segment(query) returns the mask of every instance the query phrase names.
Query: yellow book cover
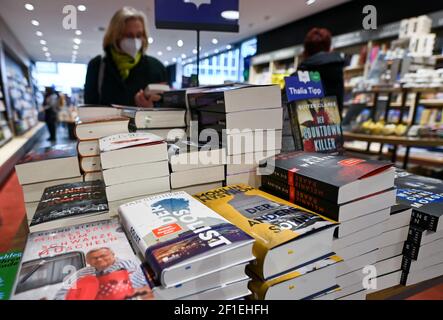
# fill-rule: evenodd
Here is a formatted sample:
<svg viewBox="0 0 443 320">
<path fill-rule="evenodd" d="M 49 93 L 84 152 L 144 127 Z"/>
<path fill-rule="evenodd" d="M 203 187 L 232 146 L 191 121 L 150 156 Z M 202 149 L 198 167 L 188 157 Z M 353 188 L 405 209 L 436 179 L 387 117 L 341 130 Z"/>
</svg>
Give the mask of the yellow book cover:
<svg viewBox="0 0 443 320">
<path fill-rule="evenodd" d="M 302 295 L 301 298 L 307 298 L 307 296 L 303 296 L 297 283 L 298 278 L 310 273 L 328 267 L 344 260 L 340 257 L 333 254 L 325 258 L 324 257 L 313 263 L 311 263 L 297 269 L 271 279 L 264 281 L 255 277 L 249 284 L 249 287 L 252 292 L 252 298 L 256 300 L 266 300 L 269 289 L 278 286 L 282 287 L 278 291 L 277 295 L 284 293 L 286 297 L 278 297 L 281 299 L 289 298 L 293 297 L 291 293 Z M 308 294 L 308 296 L 317 295 L 320 293 L 315 291 L 314 293 Z M 332 291 L 331 287 L 321 289 L 323 290 Z M 335 281 L 335 272 L 333 272 L 333 277 Z M 303 280 L 299 284 L 304 285 Z"/>
<path fill-rule="evenodd" d="M 264 279 L 290 269 L 297 261 L 305 263 L 331 252 L 332 244 L 332 235 L 336 222 L 295 205 L 289 202 L 244 184 L 240 184 L 214 189 L 193 196 L 247 233 L 256 240 L 252 251 L 257 260 L 250 267 L 255 274 Z M 327 229 L 328 231 L 323 238 L 316 237 L 317 240 L 310 242 L 313 248 L 309 249 L 309 243 L 304 242 L 304 249 L 295 250 L 293 245 L 284 246 L 302 238 L 306 238 L 312 234 L 316 234 Z M 306 260 L 300 261 L 301 255 L 306 256 Z M 277 255 L 270 255 L 269 251 L 274 251 Z M 318 245 L 319 254 L 315 256 L 316 250 Z"/>
</svg>

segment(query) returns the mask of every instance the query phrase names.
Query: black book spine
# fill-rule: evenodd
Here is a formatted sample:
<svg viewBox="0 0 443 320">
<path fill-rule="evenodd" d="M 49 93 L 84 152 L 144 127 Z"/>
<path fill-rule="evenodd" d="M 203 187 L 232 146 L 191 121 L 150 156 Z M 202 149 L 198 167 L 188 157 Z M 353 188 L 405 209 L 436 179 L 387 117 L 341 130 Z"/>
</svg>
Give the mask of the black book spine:
<svg viewBox="0 0 443 320">
<path fill-rule="evenodd" d="M 289 201 L 302 207 L 310 210 L 334 220 L 337 220 L 339 215 L 339 206 L 304 192 L 286 184 L 278 180 L 275 180 L 268 176 L 262 176 L 262 184 L 264 188 L 271 191 L 271 193 L 275 192 L 279 196 Z"/>
<path fill-rule="evenodd" d="M 406 242 L 405 241 L 402 254 L 408 257 L 413 260 L 417 260 L 419 252 L 420 246 L 412 243 Z"/>
<path fill-rule="evenodd" d="M 411 225 L 419 227 L 425 229 L 425 230 L 436 231 L 438 224 L 438 217 L 424 213 L 421 212 L 417 210 L 413 210 L 412 212 L 411 221 Z"/>
<path fill-rule="evenodd" d="M 224 92 L 217 93 L 206 93 L 202 94 L 200 93 L 192 94 L 188 95 L 189 109 L 197 109 L 203 111 L 203 110 L 208 111 L 225 112 L 226 109 L 225 104 L 225 99 Z"/>
<path fill-rule="evenodd" d="M 408 233 L 407 242 L 410 243 L 417 245 L 421 245 L 421 241 L 424 230 L 420 228 L 416 227 L 415 227 L 411 225 L 409 228 Z"/>
<path fill-rule="evenodd" d="M 338 202 L 338 192 L 340 190 L 336 187 L 327 183 L 308 177 L 300 175 L 295 172 L 298 170 L 289 170 L 279 167 L 275 167 L 274 172 L 270 176 L 274 179 L 284 182 L 298 190 L 329 201 L 335 204 Z"/>
<path fill-rule="evenodd" d="M 163 100 L 162 107 L 167 108 L 186 108 L 187 103 L 186 102 L 186 92 L 184 91 L 182 92 L 164 92 L 163 95 Z"/>
<path fill-rule="evenodd" d="M 291 128 L 292 133 L 294 142 L 295 150 L 302 150 L 304 149 L 302 136 L 299 123 L 298 116 L 296 109 L 297 107 L 295 102 L 292 102 L 287 105 L 289 120 L 290 120 Z"/>
<path fill-rule="evenodd" d="M 403 255 L 401 266 L 401 270 L 404 272 L 409 273 L 410 267 L 411 267 L 412 259 L 405 255 Z"/>
<path fill-rule="evenodd" d="M 402 271 L 401 279 L 400 280 L 400 284 L 406 286 L 408 275 L 408 273 L 404 271 Z"/>
</svg>

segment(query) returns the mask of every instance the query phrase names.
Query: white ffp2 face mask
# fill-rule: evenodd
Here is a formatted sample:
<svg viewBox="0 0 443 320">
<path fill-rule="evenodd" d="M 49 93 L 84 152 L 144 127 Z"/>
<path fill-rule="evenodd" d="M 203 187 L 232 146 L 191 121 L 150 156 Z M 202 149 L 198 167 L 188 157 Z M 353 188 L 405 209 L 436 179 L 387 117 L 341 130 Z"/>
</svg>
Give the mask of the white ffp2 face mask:
<svg viewBox="0 0 443 320">
<path fill-rule="evenodd" d="M 125 38 L 120 41 L 120 49 L 132 57 L 135 58 L 138 52 L 141 50 L 142 46 L 142 40 L 138 38 Z"/>
</svg>

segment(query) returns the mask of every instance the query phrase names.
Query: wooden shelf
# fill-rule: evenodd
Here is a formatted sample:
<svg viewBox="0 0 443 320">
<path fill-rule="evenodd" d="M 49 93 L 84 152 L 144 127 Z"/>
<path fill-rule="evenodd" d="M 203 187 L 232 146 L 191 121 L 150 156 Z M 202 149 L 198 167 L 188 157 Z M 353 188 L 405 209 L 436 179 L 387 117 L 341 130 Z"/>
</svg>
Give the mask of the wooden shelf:
<svg viewBox="0 0 443 320">
<path fill-rule="evenodd" d="M 350 72 L 348 73 L 355 72 L 353 73 L 359 72 L 363 72 L 364 70 L 364 66 L 359 66 L 355 67 L 346 67 L 344 68 L 344 72 Z"/>
<path fill-rule="evenodd" d="M 351 141 L 352 140 L 357 140 L 361 141 L 381 143 L 386 144 L 397 145 L 423 147 L 434 147 L 443 146 L 443 139 L 418 138 L 412 137 L 385 136 L 379 135 L 358 134 L 356 133 L 345 132 L 343 135 L 345 140 Z"/>
<path fill-rule="evenodd" d="M 425 107 L 436 108 L 443 108 L 443 100 L 441 99 L 423 99 L 419 101 L 419 104 L 425 106 Z"/>
</svg>

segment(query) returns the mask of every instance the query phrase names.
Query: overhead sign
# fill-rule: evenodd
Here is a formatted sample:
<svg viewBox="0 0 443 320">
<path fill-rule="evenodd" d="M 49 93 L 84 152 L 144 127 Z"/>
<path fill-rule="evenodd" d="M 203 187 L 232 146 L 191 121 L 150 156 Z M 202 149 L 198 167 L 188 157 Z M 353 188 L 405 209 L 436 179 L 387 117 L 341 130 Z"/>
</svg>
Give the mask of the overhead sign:
<svg viewBox="0 0 443 320">
<path fill-rule="evenodd" d="M 157 28 L 162 29 L 196 30 L 207 31 L 239 32 L 239 21 L 235 16 L 239 11 L 239 0 L 155 0 L 155 23 Z"/>
<path fill-rule="evenodd" d="M 319 72 L 305 71 L 298 71 L 295 76 L 285 78 L 286 91 L 288 102 L 310 99 L 319 98 L 324 98 L 324 92 Z"/>
</svg>

